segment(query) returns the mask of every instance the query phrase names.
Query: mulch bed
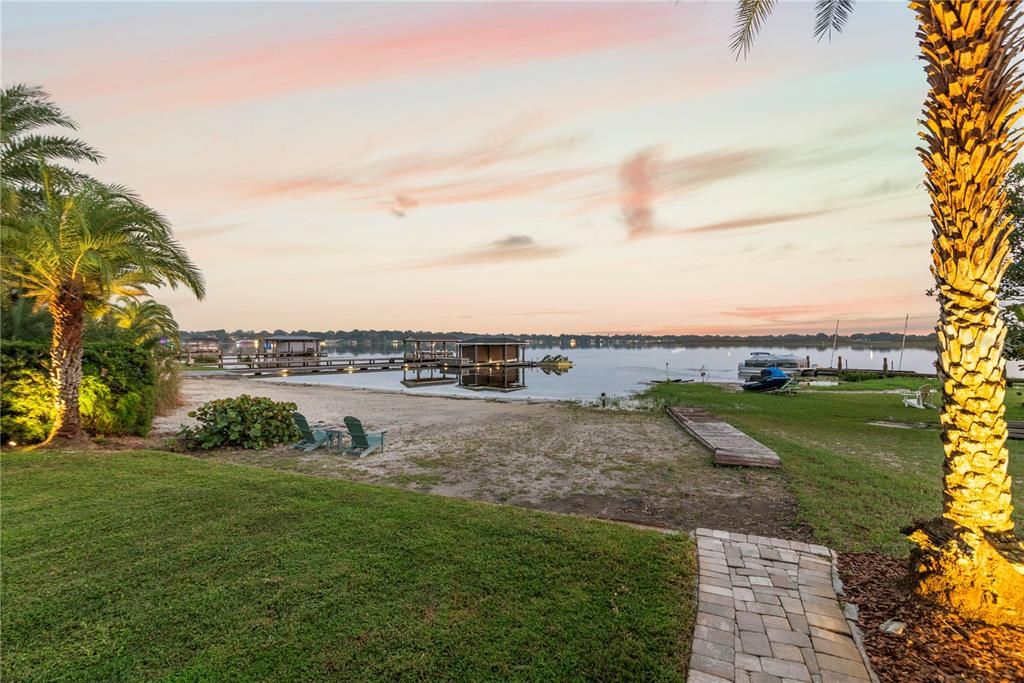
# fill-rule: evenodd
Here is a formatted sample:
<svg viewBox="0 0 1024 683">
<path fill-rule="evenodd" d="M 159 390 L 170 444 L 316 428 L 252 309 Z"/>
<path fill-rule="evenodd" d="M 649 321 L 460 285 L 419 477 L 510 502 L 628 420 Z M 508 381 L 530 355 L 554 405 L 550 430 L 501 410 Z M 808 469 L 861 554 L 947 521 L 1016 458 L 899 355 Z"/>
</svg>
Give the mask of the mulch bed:
<svg viewBox="0 0 1024 683">
<path fill-rule="evenodd" d="M 1006 627 L 994 627 L 962 619 L 916 597 L 910 591 L 905 560 L 873 553 L 840 554 L 838 565 L 848 602 L 856 604 L 859 610 L 859 625 L 865 639 L 865 646 L 875 672 L 882 681 L 907 682 L 985 681 L 1024 681 L 1024 630 Z M 885 633 L 878 627 L 890 618 L 906 623 L 902 635 Z"/>
</svg>

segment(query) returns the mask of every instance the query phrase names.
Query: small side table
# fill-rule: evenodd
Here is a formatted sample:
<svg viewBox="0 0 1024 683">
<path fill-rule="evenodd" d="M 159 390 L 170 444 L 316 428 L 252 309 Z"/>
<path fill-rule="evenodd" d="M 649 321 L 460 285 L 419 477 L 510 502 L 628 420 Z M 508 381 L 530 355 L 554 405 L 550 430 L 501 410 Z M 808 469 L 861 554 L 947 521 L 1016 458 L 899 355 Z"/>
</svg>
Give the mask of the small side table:
<svg viewBox="0 0 1024 683">
<path fill-rule="evenodd" d="M 322 427 L 323 431 L 327 434 L 328 442 L 328 448 L 336 448 L 340 451 L 343 450 L 345 438 L 348 434 L 347 430 L 341 427 Z"/>
</svg>

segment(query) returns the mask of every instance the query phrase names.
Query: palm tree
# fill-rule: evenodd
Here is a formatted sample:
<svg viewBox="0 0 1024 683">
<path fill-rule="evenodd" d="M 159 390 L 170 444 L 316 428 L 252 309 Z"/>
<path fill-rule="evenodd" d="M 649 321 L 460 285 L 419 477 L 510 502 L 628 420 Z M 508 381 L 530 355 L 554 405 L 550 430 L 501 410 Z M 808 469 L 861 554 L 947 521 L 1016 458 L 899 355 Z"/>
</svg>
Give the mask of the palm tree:
<svg viewBox="0 0 1024 683">
<path fill-rule="evenodd" d="M 63 161 L 99 163 L 103 158 L 100 153 L 82 141 L 70 137 L 38 133 L 40 128 L 55 127 L 76 130 L 78 125 L 56 105 L 45 91 L 38 87 L 19 84 L 0 90 L 0 174 L 9 190 L 39 189 L 42 181 L 40 162 L 47 163 L 52 181 L 83 178 L 78 172 L 54 163 Z"/>
<path fill-rule="evenodd" d="M 40 211 L 22 217 L 18 225 L 6 229 L 5 260 L 9 280 L 17 280 L 25 294 L 49 310 L 53 320 L 50 351 L 50 378 L 56 393 L 55 421 L 47 442 L 82 440 L 79 410 L 83 335 L 86 315 L 101 309 L 115 296 L 143 297 L 148 286 L 185 286 L 201 299 L 206 291 L 202 275 L 174 239 L 166 219 L 124 189 L 86 180 L 74 192 L 61 192 L 54 189 L 43 172 L 44 205 Z"/>
<path fill-rule="evenodd" d="M 943 401 L 940 418 L 945 455 L 943 516 L 905 529 L 916 546 L 910 560 L 918 592 L 970 616 L 996 623 L 1024 624 L 1024 544 L 1014 536 L 1005 418 L 1005 324 L 1000 314 L 997 293 L 1008 264 L 1009 237 L 1012 227 L 1004 181 L 1022 145 L 1021 135 L 1013 129 L 1022 88 L 1018 60 L 1023 44 L 1017 25 L 1021 5 L 1002 1 L 950 0 L 910 0 L 918 22 L 917 34 L 930 88 L 924 104 L 923 160 L 931 203 L 933 272 L 939 301 L 938 352 Z M 738 55 L 747 53 L 755 35 L 774 5 L 774 0 L 740 0 L 732 46 Z M 820 36 L 843 27 L 853 4 L 851 0 L 818 0 L 816 34 Z"/>
<path fill-rule="evenodd" d="M 129 343 L 146 348 L 152 348 L 164 340 L 172 348 L 178 347 L 179 328 L 170 308 L 151 299 L 141 300 L 133 297 L 121 296 L 111 307 L 107 315 L 111 322 Z"/>
<path fill-rule="evenodd" d="M 56 162 L 101 162 L 104 156 L 81 140 L 65 136 L 41 133 L 40 129 L 51 128 L 77 129 L 77 124 L 60 109 L 40 87 L 18 84 L 0 90 L 0 218 L 5 228 L 18 222 L 23 214 L 42 208 L 42 166 L 47 163 L 51 182 L 62 187 L 71 187 L 74 183 L 82 181 L 87 176 Z M 13 305 L 20 293 L 16 289 L 4 286 L 3 306 Z M 4 240 L 9 236 L 5 229 Z"/>
</svg>

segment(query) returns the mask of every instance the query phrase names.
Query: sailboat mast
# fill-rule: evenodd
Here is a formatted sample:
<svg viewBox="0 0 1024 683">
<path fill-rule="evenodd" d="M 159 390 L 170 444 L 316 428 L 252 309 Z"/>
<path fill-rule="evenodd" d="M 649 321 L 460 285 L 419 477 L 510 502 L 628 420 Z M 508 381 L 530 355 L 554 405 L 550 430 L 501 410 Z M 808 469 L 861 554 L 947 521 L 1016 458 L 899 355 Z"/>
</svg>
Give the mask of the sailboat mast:
<svg viewBox="0 0 1024 683">
<path fill-rule="evenodd" d="M 904 352 L 907 333 L 909 320 L 909 312 L 905 319 L 905 324 L 901 346 L 899 362 L 898 366 L 898 370 L 902 370 L 902 363 Z"/>
<path fill-rule="evenodd" d="M 837 320 L 834 336 L 832 351 L 830 358 L 829 366 L 831 369 L 835 356 L 838 337 L 839 320 Z"/>
</svg>

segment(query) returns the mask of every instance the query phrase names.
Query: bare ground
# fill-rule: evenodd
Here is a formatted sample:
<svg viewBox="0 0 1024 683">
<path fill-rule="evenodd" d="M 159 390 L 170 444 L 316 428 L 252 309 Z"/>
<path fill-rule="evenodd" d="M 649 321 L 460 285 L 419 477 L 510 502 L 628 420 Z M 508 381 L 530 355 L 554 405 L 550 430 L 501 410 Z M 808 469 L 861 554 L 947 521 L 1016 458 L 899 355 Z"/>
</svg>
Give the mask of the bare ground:
<svg viewBox="0 0 1024 683">
<path fill-rule="evenodd" d="M 442 398 L 327 386 L 262 382 L 225 378 L 187 378 L 183 387 L 184 406 L 154 422 L 154 437 L 163 438 L 189 420 L 186 413 L 207 400 L 246 393 L 295 402 L 310 421 L 337 425 L 345 415 L 357 415 L 369 429 L 388 429 L 386 451 L 360 460 L 322 449 L 306 454 L 287 447 L 262 451 L 221 451 L 201 456 L 217 460 L 399 487 L 411 490 L 678 529 L 705 527 L 772 536 L 807 538 L 810 532 L 795 523 L 795 507 L 780 471 L 714 467 L 709 454 L 664 414 L 599 410 L 561 403 Z"/>
</svg>

